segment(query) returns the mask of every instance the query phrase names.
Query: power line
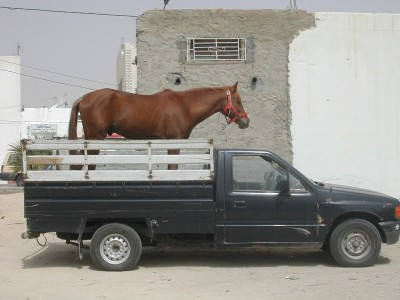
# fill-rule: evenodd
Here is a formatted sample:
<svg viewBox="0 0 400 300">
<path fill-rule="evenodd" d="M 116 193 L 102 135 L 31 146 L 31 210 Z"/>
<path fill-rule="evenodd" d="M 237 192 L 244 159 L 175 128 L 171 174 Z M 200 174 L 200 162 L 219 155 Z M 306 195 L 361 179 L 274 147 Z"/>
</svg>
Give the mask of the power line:
<svg viewBox="0 0 400 300">
<path fill-rule="evenodd" d="M 0 120 L 0 125 L 33 125 L 45 123 L 48 124 L 69 124 L 69 121 L 51 121 L 47 120 L 43 121 L 36 120 L 32 121 L 28 120 L 15 121 L 11 120 Z"/>
<path fill-rule="evenodd" d="M 64 85 L 68 86 L 81 88 L 95 91 L 96 89 L 86 87 L 72 84 L 65 83 L 63 82 L 55 81 L 43 78 L 30 75 L 20 73 L 8 70 L 2 69 L 0 67 L 0 71 L 3 71 L 16 74 L 23 76 L 32 78 L 36 79 L 53 83 Z"/>
<path fill-rule="evenodd" d="M 22 105 L 14 105 L 12 106 L 0 107 L 0 109 L 5 109 L 19 107 Z"/>
<path fill-rule="evenodd" d="M 73 11 L 52 10 L 46 9 L 28 8 L 16 7 L 0 6 L 0 9 L 17 10 L 29 11 L 44 12 L 56 13 L 73 14 L 90 15 L 101 16 L 118 17 L 122 17 L 137 18 L 137 16 L 135 15 L 116 14 L 102 13 L 87 12 Z"/>
<path fill-rule="evenodd" d="M 41 71 L 44 72 L 50 73 L 67 77 L 71 78 L 78 79 L 91 82 L 110 85 L 116 87 L 117 85 L 109 83 L 97 81 L 80 77 L 69 75 L 47 70 L 29 66 L 12 62 L 6 60 L 0 59 L 0 61 L 6 62 L 11 64 L 18 65 L 23 67 Z"/>
</svg>

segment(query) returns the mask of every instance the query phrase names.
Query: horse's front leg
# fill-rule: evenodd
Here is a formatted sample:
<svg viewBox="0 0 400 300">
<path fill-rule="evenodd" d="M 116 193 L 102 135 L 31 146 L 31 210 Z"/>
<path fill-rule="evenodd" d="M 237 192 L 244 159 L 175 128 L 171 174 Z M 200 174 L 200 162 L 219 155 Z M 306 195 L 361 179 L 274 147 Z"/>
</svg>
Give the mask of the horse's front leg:
<svg viewBox="0 0 400 300">
<path fill-rule="evenodd" d="M 168 151 L 168 155 L 178 155 L 180 154 L 180 150 L 178 149 L 169 149 Z M 168 170 L 178 170 L 178 164 L 168 164 Z"/>
</svg>

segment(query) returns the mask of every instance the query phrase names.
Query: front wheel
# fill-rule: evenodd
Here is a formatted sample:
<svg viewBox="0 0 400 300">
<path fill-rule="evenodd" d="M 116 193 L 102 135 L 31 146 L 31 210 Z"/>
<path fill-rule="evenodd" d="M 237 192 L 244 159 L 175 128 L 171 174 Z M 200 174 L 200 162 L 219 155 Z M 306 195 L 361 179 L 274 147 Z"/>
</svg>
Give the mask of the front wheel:
<svg viewBox="0 0 400 300">
<path fill-rule="evenodd" d="M 142 245 L 141 240 L 137 232 L 127 225 L 116 223 L 112 223 L 100 227 L 94 234 L 91 241 L 90 250 L 91 257 L 95 265 L 100 269 L 112 271 L 123 271 L 132 269 L 136 265 L 140 258 L 142 250 Z"/>
<path fill-rule="evenodd" d="M 330 247 L 331 253 L 335 260 L 341 265 L 347 267 L 364 267 L 372 265 L 379 255 L 381 248 L 381 237 L 376 227 L 371 223 L 362 219 L 350 219 L 338 225 L 333 232 L 330 239 Z"/>
</svg>

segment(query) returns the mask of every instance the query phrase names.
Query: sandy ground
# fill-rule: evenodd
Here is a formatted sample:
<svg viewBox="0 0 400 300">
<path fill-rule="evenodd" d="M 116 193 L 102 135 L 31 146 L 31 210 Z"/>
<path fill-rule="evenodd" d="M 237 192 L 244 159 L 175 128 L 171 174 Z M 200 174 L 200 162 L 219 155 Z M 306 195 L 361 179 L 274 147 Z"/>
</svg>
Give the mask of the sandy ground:
<svg viewBox="0 0 400 300">
<path fill-rule="evenodd" d="M 66 244 L 51 234 L 46 234 L 48 241 L 45 247 L 39 246 L 35 240 L 22 240 L 19 235 L 26 229 L 23 214 L 23 194 L 17 193 L 8 195 L 0 194 L 0 259 L 0 299 L 170 299 L 334 299 L 400 299 L 400 244 L 390 246 L 384 245 L 379 259 L 373 267 L 357 269 L 338 267 L 329 254 L 317 251 L 282 250 L 260 251 L 206 251 L 194 252 L 190 251 L 144 252 L 137 269 L 126 272 L 110 272 L 98 271 L 93 267 L 88 250 L 84 250 L 84 260 L 77 260 L 77 252 L 74 246 Z"/>
</svg>

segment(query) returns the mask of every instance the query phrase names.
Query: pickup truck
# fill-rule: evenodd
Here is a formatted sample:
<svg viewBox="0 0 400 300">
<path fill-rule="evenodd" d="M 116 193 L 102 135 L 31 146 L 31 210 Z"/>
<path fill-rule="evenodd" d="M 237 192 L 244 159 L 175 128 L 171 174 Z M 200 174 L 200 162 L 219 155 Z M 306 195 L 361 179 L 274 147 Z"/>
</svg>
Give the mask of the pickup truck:
<svg viewBox="0 0 400 300">
<path fill-rule="evenodd" d="M 27 231 L 22 234 L 22 238 L 36 238 L 42 233 L 55 232 L 57 237 L 78 246 L 78 254 L 82 257 L 82 241 L 90 240 L 90 255 L 96 267 L 106 270 L 130 270 L 137 264 L 142 254 L 142 247 L 152 247 L 235 248 L 256 246 L 315 247 L 330 252 L 339 265 L 346 267 L 363 267 L 372 265 L 380 253 L 382 243 L 391 244 L 398 242 L 400 230 L 400 200 L 379 193 L 361 189 L 327 184 L 312 181 L 274 153 L 260 149 L 214 149 L 212 141 L 202 140 L 151 140 L 147 141 L 119 140 L 62 140 L 26 140 L 23 158 L 24 166 L 24 213 L 27 220 Z M 27 155 L 27 150 L 51 150 L 52 155 Z M 31 170 L 30 165 L 52 165 L 52 169 L 45 171 Z M 167 155 L 168 149 L 180 149 L 179 155 Z M 169 170 L 169 164 L 179 165 L 178 170 Z"/>
</svg>

